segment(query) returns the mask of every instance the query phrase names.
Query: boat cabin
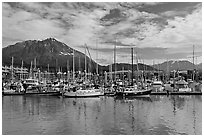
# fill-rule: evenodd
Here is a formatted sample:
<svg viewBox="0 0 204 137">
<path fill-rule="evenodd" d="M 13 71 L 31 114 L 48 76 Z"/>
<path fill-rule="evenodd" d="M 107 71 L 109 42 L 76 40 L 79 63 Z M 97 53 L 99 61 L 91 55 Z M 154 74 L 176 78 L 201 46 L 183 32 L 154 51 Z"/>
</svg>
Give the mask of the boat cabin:
<svg viewBox="0 0 204 137">
<path fill-rule="evenodd" d="M 39 85 L 38 80 L 34 79 L 26 79 L 24 82 L 25 84 L 30 85 L 36 86 Z"/>
<path fill-rule="evenodd" d="M 163 86 L 163 85 L 162 81 L 153 81 L 152 84 L 153 87 L 159 87 Z"/>
</svg>

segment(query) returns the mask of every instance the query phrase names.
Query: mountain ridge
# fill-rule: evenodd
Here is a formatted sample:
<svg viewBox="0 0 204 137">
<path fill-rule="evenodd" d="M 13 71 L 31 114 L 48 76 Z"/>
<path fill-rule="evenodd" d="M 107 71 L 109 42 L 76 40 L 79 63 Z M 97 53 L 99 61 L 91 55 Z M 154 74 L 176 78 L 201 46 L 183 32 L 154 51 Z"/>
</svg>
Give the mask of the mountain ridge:
<svg viewBox="0 0 204 137">
<path fill-rule="evenodd" d="M 19 66 L 20 68 L 21 64 L 22 60 L 23 60 L 24 67 L 30 67 L 31 62 L 32 60 L 34 65 L 34 60 L 36 57 L 36 66 L 41 69 L 43 70 L 47 70 L 48 63 L 49 65 L 49 69 L 52 71 L 58 71 L 61 67 L 62 71 L 66 71 L 67 69 L 67 62 L 69 62 L 69 70 L 72 70 L 73 58 L 73 49 L 75 52 L 75 71 L 80 70 L 80 71 L 84 70 L 85 66 L 85 54 L 78 51 L 74 49 L 66 44 L 59 41 L 54 38 L 46 38 L 48 39 L 40 40 L 28 40 L 20 42 L 18 42 L 12 45 L 10 45 L 2 49 L 2 65 L 5 65 L 10 66 L 11 64 L 11 58 L 14 57 L 14 66 Z M 166 70 L 166 65 L 164 61 L 164 64 L 158 64 L 153 66 L 140 63 L 139 62 L 138 66 L 139 70 L 155 70 L 159 69 L 161 70 Z M 97 63 L 93 60 L 91 59 L 87 56 L 87 66 L 89 70 L 93 72 L 96 71 L 96 67 Z M 125 63 L 116 63 L 117 65 L 117 70 L 123 70 L 123 68 L 126 70 L 131 70 L 131 64 Z M 109 71 L 110 65 L 103 66 L 99 64 L 98 63 L 99 71 L 103 72 L 105 71 Z M 137 70 L 137 66 L 135 63 L 134 66 L 134 70 Z M 112 64 L 112 68 L 114 71 L 114 64 Z M 174 67 L 171 68 L 175 68 L 175 64 Z M 202 63 L 201 66 L 202 68 Z"/>
<path fill-rule="evenodd" d="M 202 70 L 202 63 L 198 64 L 194 66 L 193 63 L 189 62 L 191 61 L 186 60 L 182 60 L 178 61 L 171 60 L 169 61 L 165 61 L 165 62 L 153 65 L 152 65 L 153 67 L 158 69 L 161 70 L 166 71 L 181 70 L 190 70 L 197 69 Z"/>
</svg>

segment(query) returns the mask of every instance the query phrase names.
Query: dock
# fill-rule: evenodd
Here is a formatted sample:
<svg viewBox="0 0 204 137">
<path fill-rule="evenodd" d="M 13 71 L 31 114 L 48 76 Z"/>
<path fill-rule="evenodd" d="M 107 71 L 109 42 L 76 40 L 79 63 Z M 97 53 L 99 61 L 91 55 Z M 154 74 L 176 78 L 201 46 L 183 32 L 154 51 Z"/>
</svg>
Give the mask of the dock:
<svg viewBox="0 0 204 137">
<path fill-rule="evenodd" d="M 168 96 L 169 95 L 202 95 L 202 92 L 169 92 Z M 150 96 L 151 95 L 167 95 L 167 92 L 151 92 Z"/>
</svg>

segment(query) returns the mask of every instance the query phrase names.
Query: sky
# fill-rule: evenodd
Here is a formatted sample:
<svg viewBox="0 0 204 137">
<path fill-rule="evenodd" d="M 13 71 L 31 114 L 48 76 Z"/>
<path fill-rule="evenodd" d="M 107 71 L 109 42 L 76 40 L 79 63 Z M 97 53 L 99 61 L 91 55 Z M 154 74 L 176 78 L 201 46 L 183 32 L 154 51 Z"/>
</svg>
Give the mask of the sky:
<svg viewBox="0 0 204 137">
<path fill-rule="evenodd" d="M 202 2 L 127 2 L 54 2 L 55 3 L 47 2 L 22 2 L 18 3 L 14 2 L 10 3 L 4 2 L 2 4 L 2 48 L 26 40 L 41 40 L 49 38 L 54 38 L 61 42 L 62 42 L 75 49 L 84 53 L 84 46 L 86 43 L 93 58 L 98 63 L 102 65 L 113 63 L 113 50 L 116 45 L 116 59 L 117 63 L 131 63 L 131 52 L 130 48 L 134 47 L 134 56 L 138 58 L 139 62 L 143 62 L 147 64 L 161 63 L 167 60 L 188 60 L 192 62 L 193 48 L 193 44 L 195 48 L 196 63 L 201 63 L 202 59 Z"/>
</svg>

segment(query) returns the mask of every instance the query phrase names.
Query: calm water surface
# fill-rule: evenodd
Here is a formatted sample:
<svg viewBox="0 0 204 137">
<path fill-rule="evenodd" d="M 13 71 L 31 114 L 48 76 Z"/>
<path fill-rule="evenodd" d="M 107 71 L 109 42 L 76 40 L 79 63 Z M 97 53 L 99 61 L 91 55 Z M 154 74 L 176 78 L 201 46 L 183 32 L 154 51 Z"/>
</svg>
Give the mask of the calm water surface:
<svg viewBox="0 0 204 137">
<path fill-rule="evenodd" d="M 152 96 L 149 98 L 134 98 L 122 99 L 111 97 L 89 98 L 74 99 L 57 97 L 41 96 L 6 96 L 2 97 L 2 134 L 34 134 L 38 135 L 43 134 L 52 134 L 56 135 L 69 134 L 69 135 L 76 134 L 104 134 L 108 135 L 113 134 L 136 134 L 141 135 L 145 134 L 149 135 L 164 134 L 162 135 L 175 134 L 202 134 L 202 96 Z"/>
</svg>

